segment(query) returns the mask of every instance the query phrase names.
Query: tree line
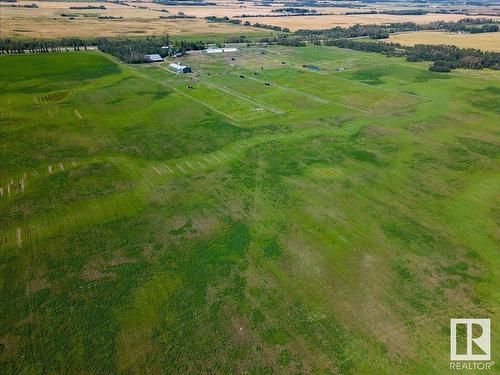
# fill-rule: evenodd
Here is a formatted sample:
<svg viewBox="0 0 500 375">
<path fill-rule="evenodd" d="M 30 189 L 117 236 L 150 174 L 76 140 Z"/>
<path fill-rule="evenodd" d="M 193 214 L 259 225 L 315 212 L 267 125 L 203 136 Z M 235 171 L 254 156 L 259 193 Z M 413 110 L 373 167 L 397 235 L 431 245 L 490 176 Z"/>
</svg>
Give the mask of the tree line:
<svg viewBox="0 0 500 375">
<path fill-rule="evenodd" d="M 283 28 L 279 26 L 269 25 L 265 24 L 257 23 L 252 24 L 248 21 L 243 22 L 239 19 L 232 19 L 226 16 L 223 17 L 209 16 L 204 18 L 210 22 L 214 22 L 227 23 L 246 26 L 251 26 L 259 28 L 269 29 L 270 30 L 282 32 L 287 32 L 291 31 L 287 28 Z"/>
<path fill-rule="evenodd" d="M 500 70 L 500 53 L 492 52 L 487 52 L 470 48 L 459 48 L 455 46 L 439 45 L 430 45 L 418 44 L 412 47 L 407 46 L 403 46 L 397 43 L 378 43 L 368 42 L 346 39 L 325 40 L 324 45 L 333 46 L 368 52 L 375 52 L 385 54 L 391 56 L 398 56 L 405 57 L 408 62 L 429 61 L 434 62 L 430 65 L 429 70 L 440 72 L 448 72 L 453 69 L 459 68 L 468 69 L 478 69 L 487 68 Z"/>
<path fill-rule="evenodd" d="M 168 35 L 159 37 L 149 37 L 137 39 L 123 38 L 96 38 L 92 39 L 70 38 L 66 38 L 46 40 L 38 40 L 0 39 L 0 54 L 36 53 L 59 52 L 72 49 L 75 51 L 86 50 L 88 46 L 95 46 L 101 51 L 116 57 L 127 63 L 139 63 L 146 62 L 145 55 L 150 54 L 158 54 L 164 57 L 181 53 L 181 54 L 188 50 L 198 50 L 207 48 L 205 42 L 201 41 L 170 41 Z"/>
<path fill-rule="evenodd" d="M 86 50 L 88 46 L 96 44 L 94 39 L 67 38 L 43 40 L 41 39 L 24 40 L 5 38 L 0 40 L 0 53 L 4 54 L 27 53 L 25 52 L 34 53 L 58 52 L 64 49 L 72 48 L 73 50 L 78 51 L 82 48 Z"/>
<path fill-rule="evenodd" d="M 97 48 L 101 51 L 114 56 L 127 63 L 135 64 L 147 62 L 145 55 L 152 54 L 158 54 L 162 57 L 172 56 L 178 54 L 182 54 L 189 50 L 200 50 L 206 48 L 206 44 L 202 41 L 170 41 L 168 36 L 160 37 L 149 37 L 141 39 L 117 38 L 97 38 L 96 41 Z"/>
<path fill-rule="evenodd" d="M 316 30 L 298 30 L 293 34 L 305 37 L 310 40 L 319 39 L 337 39 L 359 37 L 366 36 L 372 39 L 381 39 L 388 38 L 391 33 L 410 31 L 433 30 L 444 30 L 452 32 L 467 32 L 474 33 L 498 31 L 499 27 L 498 22 L 492 19 L 482 18 L 475 19 L 471 18 L 465 18 L 455 22 L 436 21 L 425 24 L 417 24 L 413 22 L 409 22 L 395 23 L 383 25 L 362 25 L 358 24 L 346 28 L 336 27 L 328 29 Z"/>
</svg>

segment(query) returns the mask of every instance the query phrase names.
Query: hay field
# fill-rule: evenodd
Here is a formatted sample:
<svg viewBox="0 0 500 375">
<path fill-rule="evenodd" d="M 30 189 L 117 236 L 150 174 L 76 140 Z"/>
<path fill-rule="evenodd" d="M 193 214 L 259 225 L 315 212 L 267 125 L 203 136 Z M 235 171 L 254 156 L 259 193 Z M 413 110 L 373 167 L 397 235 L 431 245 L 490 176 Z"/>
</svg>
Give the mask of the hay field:
<svg viewBox="0 0 500 375">
<path fill-rule="evenodd" d="M 471 34 L 463 34 L 435 31 L 416 31 L 418 32 L 413 32 L 393 34 L 390 35 L 389 41 L 411 46 L 418 44 L 433 44 L 437 45 L 442 44 L 453 45 L 464 48 L 473 48 L 490 51 L 500 52 L 500 32 Z"/>
<path fill-rule="evenodd" d="M 269 14 L 274 7 L 254 6 L 247 6 L 236 4 L 229 4 L 222 6 L 221 5 L 215 6 L 170 6 L 153 3 L 141 3 L 140 6 L 145 6 L 149 8 L 164 9 L 168 10 L 171 14 L 175 14 L 180 11 L 184 12 L 186 15 L 195 16 L 201 18 L 212 16 L 222 17 L 226 16 L 231 17 L 243 14 L 249 14 L 256 15 Z"/>
<path fill-rule="evenodd" d="M 335 15 L 313 16 L 297 16 L 269 18 L 267 17 L 256 17 L 244 18 L 252 23 L 258 22 L 288 28 L 293 31 L 300 29 L 324 29 L 338 26 L 343 27 L 348 27 L 357 24 L 377 24 L 407 22 L 413 22 L 421 24 L 439 20 L 450 21 L 456 21 L 465 17 L 460 14 L 429 14 L 417 16 L 413 15 L 397 15 L 375 14 L 364 14 L 362 15 Z"/>
<path fill-rule="evenodd" d="M 219 2 L 217 6 L 167 6 L 150 2 L 131 3 L 127 6 L 103 2 L 74 2 L 18 1 L 19 5 L 35 3 L 39 8 L 23 8 L 9 7 L 7 3 L 0 7 L 0 37 L 54 38 L 59 37 L 134 36 L 158 34 L 185 35 L 221 34 L 228 33 L 232 35 L 244 34 L 249 36 L 268 34 L 266 31 L 234 25 L 208 23 L 201 19 L 207 16 L 230 17 L 245 14 L 263 15 L 268 14 L 274 9 L 283 5 L 273 5 L 272 7 L 254 6 L 250 3 Z M 421 16 L 375 15 L 345 15 L 339 14 L 349 11 L 362 10 L 345 8 L 312 8 L 320 12 L 333 13 L 327 16 L 253 17 L 241 19 L 244 21 L 257 22 L 285 27 L 291 30 L 328 28 L 336 26 L 347 27 L 357 23 L 382 23 L 412 21 L 419 23 L 424 23 L 440 19 L 451 21 L 461 19 L 462 15 L 447 15 L 429 14 Z M 160 16 L 173 15 L 183 11 L 186 15 L 194 16 L 200 19 L 159 19 Z M 69 7 L 90 5 L 105 6 L 106 10 L 74 10 Z M 376 4 L 362 9 L 391 9 L 390 5 Z M 123 17 L 123 19 L 98 19 L 99 16 Z M 62 14 L 71 15 L 74 19 L 61 16 Z M 170 13 L 159 12 L 160 8 Z"/>
<path fill-rule="evenodd" d="M 243 48 L 234 54 L 211 55 L 192 52 L 179 60 L 193 67 L 194 74 L 178 75 L 168 71 L 168 63 L 128 66 L 96 51 L 13 55 L 0 55 L 0 363 L 0 374 L 296 374 L 371 375 L 380 374 L 443 375 L 449 371 L 449 317 L 492 317 L 491 353 L 500 353 L 500 259 L 498 255 L 499 213 L 499 71 L 454 71 L 448 74 L 429 72 L 427 63 L 412 63 L 378 54 L 311 45 L 304 47 Z M 316 64 L 321 70 L 306 70 L 304 64 Z"/>
<path fill-rule="evenodd" d="M 154 11 L 150 9 L 140 9 L 132 6 L 128 7 L 111 3 L 59 2 L 35 2 L 39 8 L 23 8 L 1 7 L 0 18 L 0 37 L 54 38 L 61 37 L 132 36 L 168 34 L 172 35 L 203 34 L 242 34 L 249 35 L 266 33 L 265 31 L 236 25 L 209 23 L 201 19 L 159 19 L 160 16 L 171 14 Z M 89 6 L 87 5 L 106 6 L 106 10 L 79 10 L 69 9 L 73 6 Z M 123 19 L 98 19 L 98 16 L 104 16 L 123 17 Z M 62 17 L 61 14 L 68 14 L 75 15 L 74 20 L 67 17 Z M 182 10 L 176 8 L 176 12 Z M 28 4 L 33 2 L 23 2 Z"/>
</svg>

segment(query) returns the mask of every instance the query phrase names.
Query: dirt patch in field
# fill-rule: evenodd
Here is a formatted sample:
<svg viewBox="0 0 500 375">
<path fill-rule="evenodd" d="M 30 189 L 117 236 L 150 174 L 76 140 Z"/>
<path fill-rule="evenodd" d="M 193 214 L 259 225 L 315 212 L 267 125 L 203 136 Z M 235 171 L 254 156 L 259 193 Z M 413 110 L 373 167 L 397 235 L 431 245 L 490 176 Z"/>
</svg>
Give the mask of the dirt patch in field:
<svg viewBox="0 0 500 375">
<path fill-rule="evenodd" d="M 28 281 L 26 287 L 26 291 L 28 295 L 31 295 L 35 293 L 40 290 L 49 288 L 51 284 L 50 283 L 46 278 L 35 278 L 33 279 Z"/>
<path fill-rule="evenodd" d="M 216 217 L 214 216 L 201 216 L 194 219 L 192 228 L 194 229 L 195 233 L 205 235 L 213 232 L 217 226 L 218 225 L 218 221 Z"/>
<path fill-rule="evenodd" d="M 408 334 L 402 320 L 384 301 L 386 293 L 385 288 L 386 284 L 382 276 L 388 273 L 383 269 L 383 265 L 377 257 L 368 253 L 366 253 L 362 256 L 359 275 L 363 283 L 362 287 L 363 295 L 361 309 L 363 324 L 366 328 L 369 331 L 382 342 L 387 349 L 390 356 L 403 357 L 410 357 L 416 354 L 412 352 Z"/>
<path fill-rule="evenodd" d="M 20 336 L 8 334 L 0 337 L 0 363 L 13 359 L 16 355 L 19 347 L 20 341 L 21 340 Z"/>
<path fill-rule="evenodd" d="M 147 245 L 144 245 L 142 253 L 144 258 L 148 261 L 152 261 L 155 257 L 155 255 L 153 249 L 153 245 L 149 244 L 145 244 Z"/>
<path fill-rule="evenodd" d="M 126 257 L 121 251 L 117 251 L 114 255 L 107 263 L 107 265 L 111 266 L 111 267 L 129 263 L 135 263 L 135 260 L 131 258 Z"/>
<path fill-rule="evenodd" d="M 360 137 L 372 138 L 384 136 L 394 135 L 396 132 L 396 130 L 392 128 L 386 127 L 382 125 L 369 125 L 365 127 L 360 131 Z"/>
<path fill-rule="evenodd" d="M 103 258 L 98 258 L 92 261 L 85 266 L 81 277 L 85 280 L 89 281 L 93 281 L 105 278 L 112 278 L 116 277 L 116 273 L 111 272 L 112 268 L 123 264 L 133 263 L 137 260 L 130 258 L 126 257 L 121 251 L 117 251 L 111 259 L 107 260 L 101 259 Z"/>
</svg>

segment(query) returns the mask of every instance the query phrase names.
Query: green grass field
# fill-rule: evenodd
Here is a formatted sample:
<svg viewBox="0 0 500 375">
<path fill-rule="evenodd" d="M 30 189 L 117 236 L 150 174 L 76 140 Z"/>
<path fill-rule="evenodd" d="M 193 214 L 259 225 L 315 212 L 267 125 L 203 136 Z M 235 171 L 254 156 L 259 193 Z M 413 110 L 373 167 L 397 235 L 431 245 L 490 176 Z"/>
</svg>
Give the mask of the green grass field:
<svg viewBox="0 0 500 375">
<path fill-rule="evenodd" d="M 182 60 L 193 68 L 194 74 L 176 75 L 168 71 L 167 64 L 127 66 L 97 52 L 0 56 L 0 373 L 5 374 L 157 374 L 240 373 L 255 374 L 444 374 L 449 372 L 449 318 L 491 317 L 493 361 L 500 351 L 499 165 L 500 73 L 492 71 L 456 71 L 446 74 L 428 72 L 426 64 L 330 47 L 311 46 L 302 48 L 245 49 L 233 55 L 188 55 Z M 303 67 L 308 64 L 320 66 L 319 72 Z"/>
</svg>

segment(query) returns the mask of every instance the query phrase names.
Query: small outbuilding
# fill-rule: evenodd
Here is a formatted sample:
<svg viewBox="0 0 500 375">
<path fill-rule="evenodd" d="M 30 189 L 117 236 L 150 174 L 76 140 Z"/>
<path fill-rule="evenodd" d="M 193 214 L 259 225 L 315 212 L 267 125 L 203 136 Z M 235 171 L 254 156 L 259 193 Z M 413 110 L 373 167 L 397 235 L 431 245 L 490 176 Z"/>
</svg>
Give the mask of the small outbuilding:
<svg viewBox="0 0 500 375">
<path fill-rule="evenodd" d="M 149 62 L 159 62 L 163 61 L 163 58 L 158 54 L 147 54 L 149 55 L 145 55 L 145 59 Z"/>
<path fill-rule="evenodd" d="M 170 68 L 178 73 L 188 73 L 192 72 L 192 69 L 189 67 L 180 63 L 179 63 L 174 62 L 169 65 Z"/>
</svg>

